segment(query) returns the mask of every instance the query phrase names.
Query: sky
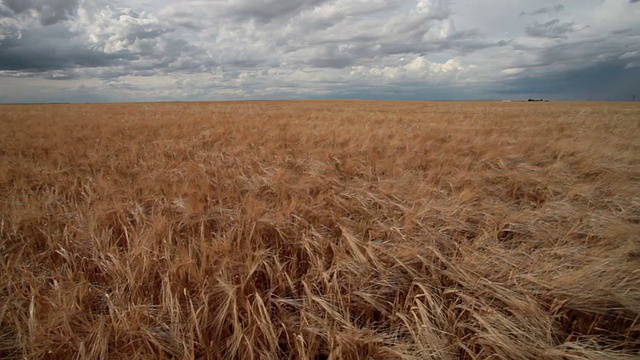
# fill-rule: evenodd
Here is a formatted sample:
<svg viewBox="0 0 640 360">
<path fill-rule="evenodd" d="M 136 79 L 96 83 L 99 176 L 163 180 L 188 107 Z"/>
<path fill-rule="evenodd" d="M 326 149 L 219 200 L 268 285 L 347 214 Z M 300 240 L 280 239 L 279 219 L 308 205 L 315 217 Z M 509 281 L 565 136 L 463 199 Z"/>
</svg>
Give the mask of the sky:
<svg viewBox="0 0 640 360">
<path fill-rule="evenodd" d="M 152 101 L 349 98 L 362 99 L 454 100 L 543 98 L 553 100 L 631 100 L 636 93 L 640 101 L 640 0 L 303 0 L 0 0 L 0 103 L 59 102 Z"/>
</svg>

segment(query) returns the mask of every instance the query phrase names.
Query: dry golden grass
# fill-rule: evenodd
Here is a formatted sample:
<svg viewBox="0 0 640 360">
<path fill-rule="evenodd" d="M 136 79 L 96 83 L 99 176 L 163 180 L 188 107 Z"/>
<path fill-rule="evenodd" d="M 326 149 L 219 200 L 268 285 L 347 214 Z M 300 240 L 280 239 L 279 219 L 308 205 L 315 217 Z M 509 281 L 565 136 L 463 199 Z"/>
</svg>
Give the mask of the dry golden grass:
<svg viewBox="0 0 640 360">
<path fill-rule="evenodd" d="M 472 359 L 477 358 L 526 359 L 610 359 L 640 357 L 640 108 L 639 104 L 557 103 L 281 102 L 0 106 L 0 358 L 235 359 Z"/>
</svg>

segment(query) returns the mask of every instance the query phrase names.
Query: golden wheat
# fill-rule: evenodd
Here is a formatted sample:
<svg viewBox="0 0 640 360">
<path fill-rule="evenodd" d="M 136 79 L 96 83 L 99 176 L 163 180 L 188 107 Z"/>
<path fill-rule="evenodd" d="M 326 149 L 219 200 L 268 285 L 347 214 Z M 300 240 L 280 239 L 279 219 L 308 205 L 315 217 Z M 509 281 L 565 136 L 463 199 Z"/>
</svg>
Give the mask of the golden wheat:
<svg viewBox="0 0 640 360">
<path fill-rule="evenodd" d="M 0 358 L 237 359 L 458 359 L 462 358 L 597 359 L 640 357 L 640 108 L 632 103 L 456 103 L 333 101 L 257 102 L 0 106 Z"/>
</svg>

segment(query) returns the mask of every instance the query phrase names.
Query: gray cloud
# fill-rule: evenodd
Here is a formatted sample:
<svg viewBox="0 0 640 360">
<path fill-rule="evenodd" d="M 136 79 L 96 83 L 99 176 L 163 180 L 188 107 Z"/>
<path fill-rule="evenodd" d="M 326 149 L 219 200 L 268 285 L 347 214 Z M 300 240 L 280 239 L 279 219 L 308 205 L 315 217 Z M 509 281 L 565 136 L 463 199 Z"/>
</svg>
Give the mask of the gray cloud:
<svg viewBox="0 0 640 360">
<path fill-rule="evenodd" d="M 10 18 L 0 18 L 0 43 L 8 39 L 14 39 L 22 37 L 22 33 L 20 23 L 14 19 Z"/>
<path fill-rule="evenodd" d="M 575 23 L 571 22 L 561 22 L 558 18 L 542 24 L 537 22 L 532 25 L 528 26 L 525 30 L 525 34 L 529 36 L 534 37 L 556 39 L 566 39 L 568 34 L 577 31 Z"/>
<path fill-rule="evenodd" d="M 134 75 L 141 76 L 149 76 L 173 72 L 188 72 L 209 71 L 215 64 L 206 51 L 176 36 L 172 36 L 173 29 L 162 23 L 151 14 L 125 9 L 107 7 L 91 8 L 81 8 L 71 24 L 58 23 L 45 26 L 34 26 L 27 23 L 14 22 L 16 27 L 12 32 L 0 33 L 0 68 L 5 76 L 41 76 L 45 79 L 54 80 L 80 79 L 84 77 L 109 78 Z"/>
<path fill-rule="evenodd" d="M 627 52 L 621 53 L 626 47 L 633 46 L 632 39 L 628 39 L 627 42 L 616 42 L 607 37 L 601 37 L 592 39 L 574 42 L 570 44 L 565 43 L 561 44 L 555 44 L 538 51 L 537 55 L 538 59 L 538 64 L 542 66 L 550 66 L 554 71 L 559 69 L 564 70 L 579 70 L 588 67 L 596 67 L 600 64 L 609 63 L 613 66 L 622 64 L 621 60 L 625 60 L 625 54 L 632 56 L 633 52 Z"/>
<path fill-rule="evenodd" d="M 133 55 L 124 53 L 106 54 L 83 46 L 73 41 L 74 35 L 65 28 L 57 25 L 53 25 L 46 28 L 24 29 L 20 38 L 7 39 L 0 43 L 0 69 L 26 71 L 40 73 L 52 70 L 60 70 L 79 67 L 99 67 L 115 65 L 125 61 L 130 61 L 136 59 Z"/>
<path fill-rule="evenodd" d="M 627 36 L 640 36 L 640 28 L 626 28 L 617 30 L 611 32 L 612 35 Z"/>
<path fill-rule="evenodd" d="M 183 27 L 191 31 L 198 32 L 206 28 L 203 14 L 188 11 L 179 6 L 169 6 L 161 11 L 160 14 L 167 22 L 175 26 Z"/>
<path fill-rule="evenodd" d="M 546 14 L 551 14 L 561 12 L 565 10 L 565 9 L 564 5 L 560 4 L 559 4 L 552 7 L 545 7 L 529 12 L 524 12 L 524 11 L 520 13 L 520 16 L 524 16 L 528 15 L 532 16 Z M 636 1 L 640 1 L 640 0 L 634 0 Z"/>
<path fill-rule="evenodd" d="M 4 18 L 11 17 L 15 15 L 15 12 L 9 8 L 2 2 L 0 2 L 0 18 Z"/>
<path fill-rule="evenodd" d="M 500 0 L 487 0 L 481 4 L 472 0 L 260 0 L 121 0 L 114 2 L 103 0 L 0 0 L 0 101 L 16 101 L 21 97 L 41 100 L 59 90 L 67 95 L 49 96 L 53 100 L 73 97 L 110 100 L 150 100 L 342 97 L 436 99 L 502 97 L 499 88 L 503 85 L 521 96 L 544 91 L 568 98 L 572 88 L 586 83 L 578 78 L 600 71 L 615 75 L 610 88 L 628 89 L 621 74 L 634 75 L 640 66 L 637 44 L 640 28 L 637 22 L 640 10 L 632 0 L 561 0 L 562 4 L 535 9 L 523 0 L 506 3 Z M 545 80 L 564 78 L 567 84 L 553 82 L 553 86 L 545 87 Z M 530 18 L 514 17 L 522 8 Z M 13 91 L 23 85 L 24 92 Z M 592 95 L 575 90 L 584 97 Z"/>
<path fill-rule="evenodd" d="M 45 26 L 54 24 L 67 19 L 75 12 L 78 6 L 78 0 L 2 0 L 2 3 L 16 14 L 22 14 L 31 11 L 37 16 L 41 24 Z"/>
<path fill-rule="evenodd" d="M 294 31 L 276 34 L 276 41 L 294 61 L 321 68 L 342 68 L 381 61 L 384 57 L 402 54 L 423 54 L 449 50 L 455 53 L 466 53 L 497 45 L 493 42 L 485 42 L 480 39 L 480 34 L 474 31 L 458 31 L 451 19 L 452 13 L 446 1 L 419 2 L 418 7 L 408 8 L 395 2 L 375 1 L 366 2 L 353 0 L 327 4 L 299 15 L 286 26 Z"/>
<path fill-rule="evenodd" d="M 451 11 L 447 1 L 432 0 L 418 2 L 418 6 L 381 0 L 346 0 L 334 1 L 316 0 L 272 1 L 266 6 L 257 6 L 255 2 L 238 0 L 225 7 L 211 7 L 217 30 L 212 34 L 215 42 L 196 46 L 179 38 L 188 31 L 206 32 L 214 23 L 205 16 L 207 9 L 187 11 L 184 7 L 170 6 L 158 13 L 164 18 L 158 18 L 151 13 L 117 8 L 110 6 L 81 8 L 78 16 L 69 28 L 71 33 L 58 36 L 47 34 L 48 42 L 38 41 L 32 36 L 6 43 L 0 50 L 4 58 L 0 65 L 5 69 L 38 72 L 79 68 L 112 67 L 113 71 L 98 71 L 97 76 L 123 76 L 129 74 L 150 75 L 154 73 L 211 71 L 218 66 L 224 66 L 225 72 L 262 67 L 301 67 L 345 69 L 354 65 L 372 64 L 398 54 L 422 54 L 450 49 L 463 54 L 496 44 L 479 42 L 475 33 L 456 31 L 450 19 Z M 257 20 L 257 26 L 247 26 L 228 14 Z M 58 72 L 47 77 L 53 79 L 67 79 L 71 75 Z M 177 32 L 168 22 L 186 29 Z M 201 2 L 193 2 L 193 6 L 201 6 Z M 212 51 L 207 51 L 201 46 L 210 47 Z M 290 30 L 281 31 L 284 25 Z M 279 22 L 270 22 L 278 17 Z"/>
<path fill-rule="evenodd" d="M 230 0 L 228 9 L 229 13 L 239 16 L 253 18 L 263 22 L 268 22 L 277 18 L 286 18 L 291 16 L 296 13 L 313 8 L 330 0 L 265 0 L 261 1 L 247 0 Z"/>
<path fill-rule="evenodd" d="M 173 31 L 170 27 L 163 24 L 153 15 L 143 12 L 138 12 L 128 8 L 121 9 L 108 7 L 97 11 L 84 11 L 72 28 L 75 32 L 86 35 L 92 47 L 107 53 L 126 51 L 131 53 L 148 54 L 152 53 L 157 46 L 158 39 L 164 35 Z"/>
</svg>

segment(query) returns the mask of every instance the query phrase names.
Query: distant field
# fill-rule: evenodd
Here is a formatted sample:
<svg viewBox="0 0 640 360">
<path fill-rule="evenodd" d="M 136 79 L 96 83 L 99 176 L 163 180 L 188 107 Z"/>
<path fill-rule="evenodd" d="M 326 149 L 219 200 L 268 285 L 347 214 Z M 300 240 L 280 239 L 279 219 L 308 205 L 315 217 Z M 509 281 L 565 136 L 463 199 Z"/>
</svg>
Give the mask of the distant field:
<svg viewBox="0 0 640 360">
<path fill-rule="evenodd" d="M 302 101 L 298 102 L 254 102 L 0 106 L 0 358 L 236 359 L 622 359 L 640 357 L 640 103 L 567 103 Z"/>
</svg>

